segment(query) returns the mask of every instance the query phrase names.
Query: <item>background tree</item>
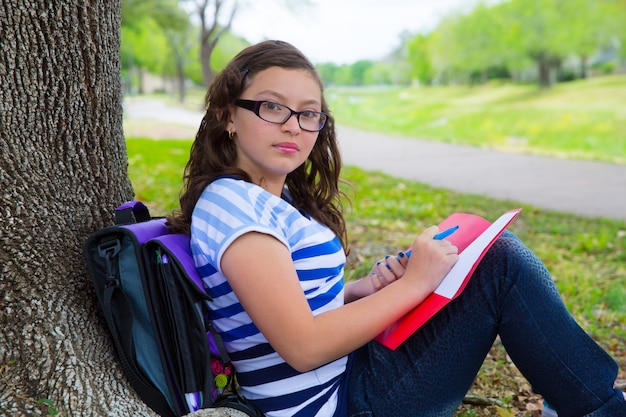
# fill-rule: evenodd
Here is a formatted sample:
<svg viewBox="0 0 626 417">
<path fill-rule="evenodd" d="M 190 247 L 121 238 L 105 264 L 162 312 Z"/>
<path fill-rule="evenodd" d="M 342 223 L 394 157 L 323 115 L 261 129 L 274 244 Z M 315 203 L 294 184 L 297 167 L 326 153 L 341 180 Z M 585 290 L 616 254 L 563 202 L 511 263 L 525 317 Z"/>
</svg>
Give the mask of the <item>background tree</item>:
<svg viewBox="0 0 626 417">
<path fill-rule="evenodd" d="M 122 46 L 122 56 L 126 89 L 130 93 L 144 93 L 144 77 L 146 72 L 153 74 L 164 74 L 167 63 L 171 60 L 168 39 L 159 24 L 148 16 L 143 18 L 131 27 L 127 26 L 123 26 L 121 30 Z"/>
<path fill-rule="evenodd" d="M 311 5 L 310 0 L 270 0 L 266 1 L 234 0 L 179 0 L 199 23 L 200 37 L 200 61 L 204 84 L 207 88 L 213 80 L 216 70 L 219 66 L 213 64 L 214 53 L 221 38 L 229 32 L 233 21 L 239 10 L 244 7 L 252 8 L 257 7 L 283 7 L 294 13 L 307 10 Z"/>
<path fill-rule="evenodd" d="M 192 15 L 198 18 L 200 25 L 200 59 L 202 70 L 203 80 L 206 87 L 210 85 L 214 77 L 215 73 L 212 68 L 211 63 L 212 54 L 221 36 L 229 30 L 238 8 L 239 4 L 237 0 L 230 2 L 227 0 L 183 0 L 184 3 L 191 4 Z M 225 23 L 219 23 L 224 14 L 228 14 Z M 230 6 L 230 10 L 226 9 Z"/>
<path fill-rule="evenodd" d="M 165 70 L 165 74 L 174 76 L 176 81 L 175 86 L 178 93 L 179 102 L 184 104 L 186 95 L 186 86 L 187 76 L 186 69 L 196 42 L 197 37 L 196 28 L 191 24 L 189 14 L 182 9 L 176 9 L 176 14 L 177 18 L 173 20 L 173 24 L 167 26 L 163 28 L 165 36 L 167 39 L 171 51 L 170 58 L 166 63 Z"/>
<path fill-rule="evenodd" d="M 435 70 L 437 80 L 445 82 L 466 82 L 485 81 L 491 78 L 527 73 L 531 66 L 535 67 L 536 78 L 541 86 L 548 87 L 557 81 L 564 62 L 575 58 L 581 62 L 580 76 L 586 76 L 590 57 L 609 45 L 624 42 L 626 33 L 623 23 L 626 18 L 626 3 L 620 0 L 537 0 L 530 2 L 523 0 L 512 0 L 491 6 L 479 4 L 470 13 L 462 15 L 451 15 L 444 19 L 428 37 L 427 43 L 424 35 L 418 34 L 408 42 L 408 60 L 412 63 L 413 73 L 426 71 L 422 66 L 430 63 Z"/>
<path fill-rule="evenodd" d="M 557 72 L 565 58 L 573 52 L 573 46 L 572 37 L 575 36 L 573 16 L 576 6 L 569 0 L 538 0 L 531 2 L 515 0 L 505 4 L 499 9 L 506 14 L 508 21 L 515 25 L 519 25 L 519 31 L 520 37 L 516 39 L 517 43 L 513 47 L 524 52 L 536 63 L 539 81 L 539 85 L 543 87 L 549 87 L 555 83 Z"/>
<path fill-rule="evenodd" d="M 143 93 L 143 74 L 147 72 L 157 75 L 177 76 L 178 61 L 181 51 L 187 45 L 179 43 L 190 26 L 189 16 L 183 9 L 179 8 L 177 0 L 122 0 L 122 45 L 121 53 L 122 59 L 122 72 L 126 86 L 126 90 L 131 93 L 135 92 Z"/>
<path fill-rule="evenodd" d="M 171 61 L 168 61 L 167 66 L 171 68 L 167 73 L 174 73 L 176 81 L 175 82 L 179 102 L 184 104 L 186 96 L 186 76 L 185 69 L 189 61 L 189 55 L 193 47 L 192 34 L 191 26 L 188 26 L 189 30 L 180 31 L 174 30 L 166 30 L 165 34 L 172 49 Z"/>
<path fill-rule="evenodd" d="M 409 63 L 409 77 L 413 80 L 417 81 L 422 84 L 429 84 L 432 82 L 434 75 L 434 70 L 431 63 L 431 58 L 429 52 L 429 45 L 430 35 L 418 34 L 406 41 L 407 59 Z"/>
</svg>

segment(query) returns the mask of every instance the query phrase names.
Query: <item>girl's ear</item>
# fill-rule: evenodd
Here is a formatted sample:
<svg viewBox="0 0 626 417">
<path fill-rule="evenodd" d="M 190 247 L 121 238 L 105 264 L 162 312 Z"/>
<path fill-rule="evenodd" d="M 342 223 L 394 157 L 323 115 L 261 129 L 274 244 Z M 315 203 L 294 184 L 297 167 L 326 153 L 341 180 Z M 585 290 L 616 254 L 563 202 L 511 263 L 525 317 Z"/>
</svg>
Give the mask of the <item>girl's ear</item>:
<svg viewBox="0 0 626 417">
<path fill-rule="evenodd" d="M 227 117 L 226 123 L 225 130 L 229 132 L 233 132 L 235 131 L 233 118 L 232 119 L 233 110 L 234 110 L 230 105 L 229 107 Z M 218 121 L 222 121 L 221 120 L 224 115 L 224 112 L 222 110 L 217 116 Z"/>
</svg>

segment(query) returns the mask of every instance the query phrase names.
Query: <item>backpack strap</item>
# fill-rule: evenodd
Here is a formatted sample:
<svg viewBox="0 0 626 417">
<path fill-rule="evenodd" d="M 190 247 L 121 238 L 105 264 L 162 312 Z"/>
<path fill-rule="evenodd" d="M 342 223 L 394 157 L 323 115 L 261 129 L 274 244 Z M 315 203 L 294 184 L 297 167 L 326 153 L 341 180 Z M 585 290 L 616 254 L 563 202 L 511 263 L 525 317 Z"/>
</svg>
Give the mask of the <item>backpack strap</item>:
<svg viewBox="0 0 626 417">
<path fill-rule="evenodd" d="M 120 286 L 120 282 L 112 268 L 113 257 L 117 256 L 120 249 L 119 240 L 114 245 L 103 244 L 106 249 L 100 251 L 100 255 L 104 258 L 107 265 L 107 283 L 104 289 L 102 303 L 102 309 L 106 320 L 111 330 L 112 339 L 117 350 L 122 368 L 132 387 L 136 390 L 140 397 L 162 416 L 167 417 L 175 417 L 168 403 L 159 391 L 143 377 L 142 371 L 129 359 L 134 357 L 131 344 L 122 343 L 122 340 L 132 340 L 132 327 L 134 319 L 130 303 Z M 118 321 L 114 317 L 114 310 L 119 316 Z"/>
<path fill-rule="evenodd" d="M 115 210 L 115 225 L 121 225 L 145 222 L 151 220 L 149 209 L 141 202 L 137 200 L 133 200 L 118 206 Z"/>
</svg>

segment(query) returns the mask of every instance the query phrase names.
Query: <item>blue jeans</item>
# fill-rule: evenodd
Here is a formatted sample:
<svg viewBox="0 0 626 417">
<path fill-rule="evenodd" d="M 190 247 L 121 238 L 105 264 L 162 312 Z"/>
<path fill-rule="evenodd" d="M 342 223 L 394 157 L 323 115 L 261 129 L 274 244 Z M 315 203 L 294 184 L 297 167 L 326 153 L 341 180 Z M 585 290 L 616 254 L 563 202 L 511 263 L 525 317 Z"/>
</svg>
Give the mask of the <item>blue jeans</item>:
<svg viewBox="0 0 626 417">
<path fill-rule="evenodd" d="M 355 352 L 348 382 L 348 407 L 350 416 L 440 417 L 453 415 L 470 387 L 497 335 L 515 364 L 532 385 L 558 412 L 559 417 L 609 417 L 626 416 L 626 403 L 620 391 L 612 388 L 618 373 L 616 362 L 582 330 L 567 311 L 549 273 L 541 261 L 510 232 L 505 232 L 487 253 L 462 294 L 441 311 L 394 351 L 372 341 Z"/>
</svg>

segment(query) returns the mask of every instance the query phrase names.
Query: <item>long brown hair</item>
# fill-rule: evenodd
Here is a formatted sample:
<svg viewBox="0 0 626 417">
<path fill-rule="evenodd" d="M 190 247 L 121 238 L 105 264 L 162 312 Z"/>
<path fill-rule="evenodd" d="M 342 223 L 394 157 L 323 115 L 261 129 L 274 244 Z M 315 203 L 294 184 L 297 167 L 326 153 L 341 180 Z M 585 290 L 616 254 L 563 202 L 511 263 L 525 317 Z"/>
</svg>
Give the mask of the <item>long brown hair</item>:
<svg viewBox="0 0 626 417">
<path fill-rule="evenodd" d="M 344 195 L 339 188 L 339 177 L 341 166 L 341 158 L 337 143 L 334 121 L 323 94 L 322 82 L 314 66 L 297 48 L 286 42 L 273 40 L 259 43 L 243 50 L 216 76 L 205 97 L 206 110 L 190 152 L 190 158 L 185 168 L 182 193 L 180 199 L 180 210 L 169 216 L 168 223 L 173 231 L 188 234 L 193 210 L 202 192 L 212 181 L 221 176 L 233 176 L 251 182 L 250 175 L 237 167 L 237 151 L 234 142 L 229 138 L 225 128 L 230 117 L 229 106 L 238 98 L 255 74 L 271 67 L 306 70 L 316 78 L 322 91 L 321 111 L 329 115 L 326 125 L 321 131 L 309 157 L 302 165 L 287 175 L 286 184 L 293 199 L 292 204 L 327 226 L 337 235 L 347 251 L 347 234 L 341 200 Z"/>
</svg>

